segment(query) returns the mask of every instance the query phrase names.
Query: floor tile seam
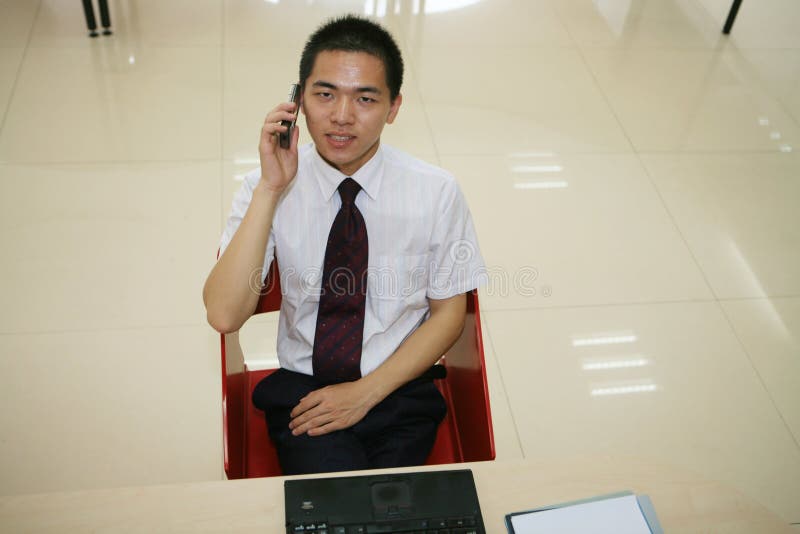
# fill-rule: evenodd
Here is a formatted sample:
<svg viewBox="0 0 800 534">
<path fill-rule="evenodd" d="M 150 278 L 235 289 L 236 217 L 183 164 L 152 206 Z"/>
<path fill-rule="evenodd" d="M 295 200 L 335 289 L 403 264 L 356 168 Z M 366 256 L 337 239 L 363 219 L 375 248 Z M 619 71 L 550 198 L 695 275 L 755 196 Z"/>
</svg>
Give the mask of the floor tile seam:
<svg viewBox="0 0 800 534">
<path fill-rule="evenodd" d="M 39 16 L 41 9 L 42 0 L 39 0 L 33 19 L 29 29 L 25 45 L 23 48 L 23 52 L 16 70 L 13 83 L 9 92 L 8 100 L 0 120 L 0 139 L 5 131 L 5 124 L 10 110 L 13 103 L 19 81 L 28 53 L 33 34 L 33 29 Z"/>
<path fill-rule="evenodd" d="M 579 45 L 580 51 L 591 52 L 627 53 L 654 52 L 663 52 L 670 51 L 680 53 L 715 53 L 721 51 L 722 48 L 729 46 L 724 42 L 717 42 L 712 45 L 700 46 L 702 45 L 678 45 L 680 44 L 649 45 Z M 754 48 L 754 50 L 797 50 L 794 48 Z M 737 49 L 752 50 L 749 48 L 737 47 Z"/>
<path fill-rule="evenodd" d="M 617 150 L 613 151 L 582 151 L 556 150 L 553 153 L 555 157 L 586 156 L 632 156 L 635 151 L 621 151 Z M 474 151 L 466 152 L 458 152 L 446 151 L 439 154 L 442 157 L 483 157 L 487 158 L 494 157 L 509 157 L 508 151 L 484 152 L 478 152 Z"/>
<path fill-rule="evenodd" d="M 561 11 L 549 3 L 547 6 L 551 14 L 558 22 L 563 31 L 565 32 L 569 39 L 573 47 L 579 51 L 580 47 L 580 44 L 569 28 L 569 25 L 565 22 L 566 15 L 562 15 Z"/>
<path fill-rule="evenodd" d="M 704 46 L 694 45 L 636 45 L 632 46 L 622 45 L 577 45 L 580 50 L 586 52 L 630 53 L 655 52 L 663 52 L 670 51 L 678 53 L 685 53 L 734 54 L 738 52 L 800 52 L 800 47 L 786 47 L 766 46 L 762 47 L 752 46 L 744 46 L 725 40 L 720 40 L 711 45 Z M 720 39 L 726 39 L 721 34 Z"/>
<path fill-rule="evenodd" d="M 675 216 L 670 209 L 668 204 L 664 198 L 653 175 L 640 154 L 637 151 L 637 156 L 639 163 L 648 179 L 653 190 L 657 195 L 664 210 L 671 222 L 675 231 L 683 243 L 686 251 L 690 256 L 698 271 L 701 275 L 708 290 L 715 300 L 719 301 L 719 296 L 715 290 L 710 280 L 708 275 L 702 267 L 686 236 L 682 231 Z"/>
<path fill-rule="evenodd" d="M 502 312 L 524 312 L 550 310 L 577 309 L 608 308 L 644 306 L 657 306 L 661 305 L 666 306 L 680 304 L 706 304 L 718 302 L 720 299 L 712 298 L 705 298 L 701 299 L 685 299 L 654 301 L 641 301 L 583 304 L 561 304 L 546 306 L 504 307 L 496 308 L 491 306 L 486 303 L 482 304 L 482 310 L 487 313 Z"/>
<path fill-rule="evenodd" d="M 678 150 L 664 149 L 666 150 L 620 151 L 556 151 L 555 155 L 559 157 L 624 156 L 673 156 L 678 157 L 705 156 L 756 155 L 779 155 L 787 153 L 775 150 Z M 52 165 L 84 165 L 178 163 L 184 162 L 196 163 L 217 161 L 217 158 L 142 159 L 126 160 L 122 159 L 96 160 L 24 160 L 0 159 L 0 166 L 20 165 L 29 166 Z M 508 156 L 507 152 L 488 152 L 484 153 L 466 152 L 462 153 L 448 152 L 437 152 L 438 157 L 465 157 L 482 158 L 503 157 Z M 235 158 L 221 157 L 224 162 L 236 162 Z M 425 107 L 426 121 L 429 121 L 426 108 Z"/>
<path fill-rule="evenodd" d="M 759 371 L 749 351 L 742 340 L 731 318 L 720 301 L 718 301 L 717 305 L 738 345 L 744 354 L 753 372 L 757 378 L 774 409 L 784 426 L 787 432 L 792 439 L 796 447 L 798 453 L 800 453 L 800 441 L 789 424 L 768 387 L 762 375 Z"/>
<path fill-rule="evenodd" d="M 618 112 L 613 105 L 609 96 L 602 86 L 595 72 L 592 68 L 584 51 L 579 48 L 578 52 L 584 67 L 593 81 L 596 89 L 602 97 L 608 109 L 612 115 L 618 127 L 623 134 L 632 152 L 637 154 L 638 148 L 631 137 L 631 136 L 620 119 Z"/>
<path fill-rule="evenodd" d="M 409 61 L 406 68 L 411 72 L 414 82 L 414 86 L 419 97 L 420 105 L 424 118 L 427 129 L 431 139 L 431 143 L 433 144 L 434 154 L 437 160 L 437 165 L 441 165 L 441 154 L 436 140 L 436 136 L 434 131 L 427 106 L 425 102 L 425 97 L 422 90 L 420 78 L 418 74 L 417 67 L 414 62 Z M 401 33 L 404 43 L 408 43 L 404 33 Z"/>
<path fill-rule="evenodd" d="M 434 44 L 422 45 L 416 48 L 423 49 L 429 49 L 441 52 L 448 49 L 462 50 L 466 48 L 489 50 L 498 49 L 528 50 L 536 52 L 543 52 L 552 50 L 586 52 L 596 51 L 601 52 L 633 52 L 664 51 L 705 53 L 722 52 L 725 47 L 734 47 L 738 50 L 751 51 L 800 51 L 800 47 L 786 46 L 751 46 L 741 45 L 728 41 L 717 41 L 712 45 L 626 45 L 590 45 L 582 44 L 576 41 L 572 44 L 491 44 L 487 45 L 471 44 L 462 45 L 456 44 Z M 228 48 L 253 48 L 264 47 L 263 45 L 235 45 Z M 722 39 L 721 29 L 719 35 Z"/>
<path fill-rule="evenodd" d="M 741 297 L 721 297 L 717 299 L 720 302 L 746 302 L 759 301 L 782 300 L 787 300 L 796 299 L 800 298 L 800 294 L 789 294 L 785 295 L 769 295 L 763 296 Z"/>
<path fill-rule="evenodd" d="M 742 46 L 734 43 L 730 45 L 735 50 L 729 50 L 728 53 L 735 53 L 738 51 L 743 51 L 748 52 L 752 51 L 763 52 L 800 52 L 800 47 L 786 47 L 766 46 L 762 47 L 754 46 L 755 47 Z"/>
<path fill-rule="evenodd" d="M 716 17 L 709 10 L 704 3 L 698 0 L 692 0 L 695 5 L 698 9 L 706 14 L 706 17 L 710 26 L 716 26 L 721 34 L 723 29 L 725 20 L 718 21 Z M 727 10 L 724 16 L 727 17 Z"/>
<path fill-rule="evenodd" d="M 225 163 L 221 161 L 219 167 L 219 216 L 218 220 L 219 226 L 219 237 L 223 234 L 227 220 L 228 209 L 225 204 L 225 184 L 226 180 L 225 173 Z"/>
<path fill-rule="evenodd" d="M 192 163 L 215 163 L 219 161 L 235 161 L 222 158 L 180 158 L 178 159 L 152 159 L 130 160 L 48 160 L 42 161 L 20 160 L 0 160 L 0 167 L 7 166 L 23 166 L 30 167 L 53 166 L 79 166 L 83 165 L 92 166 L 125 165 L 135 165 L 140 164 L 144 165 L 161 164 Z"/>
<path fill-rule="evenodd" d="M 740 59 L 747 64 L 745 68 L 747 76 L 746 82 L 750 82 L 756 85 L 758 89 L 764 93 L 772 102 L 780 110 L 788 117 L 790 122 L 796 127 L 800 127 L 800 116 L 795 116 L 792 111 L 785 102 L 785 98 L 770 89 L 768 81 L 764 77 L 760 75 L 752 68 L 746 68 L 751 66 L 737 47 L 736 51 L 730 50 L 723 50 L 723 55 L 734 56 L 741 56 L 733 59 Z M 796 49 L 789 49 L 800 52 L 800 48 Z M 778 151 L 783 152 L 779 146 Z"/>
<path fill-rule="evenodd" d="M 203 49 L 208 49 L 221 50 L 222 46 L 218 44 L 143 44 L 140 42 L 131 42 L 124 39 L 116 39 L 115 41 L 119 46 L 128 48 L 134 51 L 144 50 L 145 51 L 165 49 L 170 50 L 179 50 L 184 49 L 188 50 Z M 104 50 L 111 52 L 110 45 L 105 45 L 103 41 L 97 41 L 93 38 L 87 37 L 87 39 L 92 39 L 91 44 L 67 44 L 69 43 L 54 45 L 32 45 L 28 48 L 32 50 L 43 51 L 49 50 L 54 51 L 59 51 L 63 50 L 68 51 L 97 49 L 99 51 L 104 49 L 103 47 L 110 46 Z M 101 36 L 96 39 L 104 39 L 108 42 L 118 36 L 116 34 L 112 36 Z M 94 43 L 98 43 L 96 47 Z"/>
<path fill-rule="evenodd" d="M 225 60 L 226 56 L 224 47 L 226 40 L 226 4 L 225 0 L 220 0 L 221 33 L 220 36 L 220 140 L 219 176 L 219 215 L 218 219 L 219 229 L 218 234 L 221 236 L 224 231 L 226 210 L 225 205 L 225 170 L 226 162 L 224 158 L 225 152 L 225 91 L 226 87 L 225 68 Z"/>
<path fill-rule="evenodd" d="M 645 157 L 652 156 L 668 156 L 681 157 L 704 156 L 730 156 L 739 154 L 747 156 L 766 155 L 782 156 L 788 153 L 776 149 L 772 150 L 752 149 L 742 150 L 738 149 L 722 150 L 679 150 L 669 149 L 659 150 L 645 149 L 647 150 L 615 151 L 582 151 L 558 150 L 554 152 L 554 157 L 577 157 L 608 156 L 629 157 L 637 155 Z M 508 152 L 485 152 L 477 153 L 473 151 L 469 152 L 456 152 L 446 151 L 440 153 L 440 157 L 470 157 L 479 158 L 508 157 Z"/>
<path fill-rule="evenodd" d="M 179 323 L 148 325 L 107 327 L 65 329 L 38 330 L 20 331 L 0 331 L 0 338 L 4 337 L 46 335 L 73 334 L 104 333 L 121 332 L 127 332 L 147 330 L 161 330 L 177 328 L 191 328 L 207 326 L 209 329 L 214 330 L 211 326 L 201 320 L 195 323 Z"/>
<path fill-rule="evenodd" d="M 800 128 L 800 113 L 796 114 L 792 111 L 786 103 L 785 98 L 777 96 L 770 94 L 771 98 L 775 100 L 778 106 L 785 114 L 789 118 L 790 122 L 793 122 L 796 127 Z"/>
<path fill-rule="evenodd" d="M 763 45 L 750 45 L 738 43 L 735 40 L 735 27 L 732 33 L 733 36 L 730 41 L 730 46 L 734 47 L 738 50 L 747 51 L 800 51 L 800 46 L 785 46 Z"/>
<path fill-rule="evenodd" d="M 491 333 L 491 328 L 489 324 L 489 319 L 481 312 L 482 324 L 489 334 L 489 342 L 498 372 L 498 377 L 502 386 L 505 399 L 505 403 L 509 413 L 519 449 L 523 459 L 525 458 L 525 451 L 511 401 L 508 388 L 505 381 L 500 360 L 494 341 L 494 337 Z"/>
<path fill-rule="evenodd" d="M 538 52 L 551 51 L 571 51 L 575 52 L 579 51 L 579 47 L 574 44 L 488 44 L 482 43 L 457 44 L 423 44 L 416 47 L 417 50 L 422 51 L 427 50 L 436 51 L 440 53 L 447 50 L 453 50 L 462 51 L 466 49 L 485 50 L 497 50 L 501 49 L 510 50 L 526 50 Z"/>
<path fill-rule="evenodd" d="M 736 24 L 734 24 L 729 35 L 726 35 L 722 33 L 730 8 L 725 9 L 722 20 L 718 20 L 708 9 L 704 3 L 694 0 L 695 5 L 699 6 L 700 9 L 706 13 L 710 25 L 715 26 L 719 29 L 719 33 L 730 43 L 738 49 L 751 50 L 767 49 L 794 50 L 800 50 L 800 47 L 790 47 L 786 48 L 782 47 L 751 47 L 740 45 L 734 41 L 736 34 Z"/>
<path fill-rule="evenodd" d="M 224 160 L 225 124 L 225 57 L 223 47 L 225 36 L 225 26 L 226 22 L 225 15 L 225 4 L 224 0 L 220 0 L 219 4 L 221 21 L 219 53 L 219 77 L 220 81 L 219 92 L 220 128 L 220 144 L 219 159 Z"/>
<path fill-rule="evenodd" d="M 690 149 L 678 150 L 659 150 L 645 149 L 636 151 L 637 154 L 643 157 L 652 156 L 665 156 L 665 155 L 678 157 L 697 156 L 728 156 L 740 154 L 741 155 L 782 155 L 787 153 L 777 149 L 739 149 L 717 150 L 694 150 Z"/>
<path fill-rule="evenodd" d="M 607 95 L 601 86 L 589 64 L 583 49 L 581 49 L 581 56 L 587 68 L 591 73 L 596 85 L 603 95 L 614 116 L 632 147 L 634 152 L 658 152 L 650 149 L 641 150 L 630 138 L 627 132 L 618 117 L 616 111 Z M 800 124 L 784 103 L 782 99 L 765 90 L 764 93 L 773 103 L 787 115 L 792 123 Z M 703 52 L 710 53 L 712 58 L 724 59 L 726 55 L 734 53 L 728 49 L 727 42 Z M 720 66 L 720 61 L 714 60 L 711 65 L 711 70 L 705 71 L 705 77 L 707 78 L 714 74 Z M 752 81 L 761 82 L 760 76 L 749 74 L 747 81 Z M 671 47 L 666 47 L 658 50 L 668 50 L 681 51 L 686 49 Z M 694 152 L 691 149 L 681 146 L 681 152 Z M 782 153 L 780 146 L 767 152 L 775 152 Z M 635 49 L 632 51 L 637 54 L 640 51 Z M 733 153 L 741 151 L 733 149 Z"/>
</svg>

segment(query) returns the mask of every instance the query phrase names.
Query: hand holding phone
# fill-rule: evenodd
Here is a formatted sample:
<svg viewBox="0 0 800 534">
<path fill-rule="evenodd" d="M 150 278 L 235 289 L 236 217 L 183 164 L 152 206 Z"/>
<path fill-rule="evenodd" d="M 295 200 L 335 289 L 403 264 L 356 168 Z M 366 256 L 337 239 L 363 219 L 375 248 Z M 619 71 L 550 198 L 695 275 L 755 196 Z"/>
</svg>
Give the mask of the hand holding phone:
<svg viewBox="0 0 800 534">
<path fill-rule="evenodd" d="M 299 104 L 300 92 L 298 84 L 292 84 L 289 93 L 288 101 L 296 104 L 294 114 L 295 112 L 295 118 L 290 121 L 287 120 L 281 121 L 281 126 L 285 126 L 287 128 L 285 132 L 279 132 L 279 144 L 281 148 L 289 149 L 291 140 L 297 117 L 299 113 Z"/>
</svg>

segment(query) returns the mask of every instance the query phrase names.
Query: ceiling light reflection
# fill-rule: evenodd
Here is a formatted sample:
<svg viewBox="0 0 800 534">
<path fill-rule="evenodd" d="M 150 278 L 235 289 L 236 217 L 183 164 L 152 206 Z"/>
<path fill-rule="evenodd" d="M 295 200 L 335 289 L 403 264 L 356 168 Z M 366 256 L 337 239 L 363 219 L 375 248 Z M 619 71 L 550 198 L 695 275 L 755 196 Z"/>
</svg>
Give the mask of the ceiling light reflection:
<svg viewBox="0 0 800 534">
<path fill-rule="evenodd" d="M 596 388 L 591 390 L 591 396 L 597 396 L 621 395 L 630 394 L 654 392 L 658 390 L 658 386 L 654 384 L 635 384 L 631 385 L 601 388 Z"/>
<path fill-rule="evenodd" d="M 762 296 L 766 296 L 767 292 L 745 256 L 736 242 L 733 238 L 728 237 L 726 244 L 730 254 L 728 264 L 738 269 L 737 275 L 737 279 L 745 283 L 740 283 L 740 289 L 747 293 Z M 771 300 L 765 300 L 768 310 L 773 321 L 781 330 L 782 335 L 786 337 L 790 336 L 789 330 L 778 311 Z"/>
<path fill-rule="evenodd" d="M 606 370 L 643 367 L 649 365 L 649 360 L 642 358 L 637 358 L 633 359 L 626 359 L 597 361 L 585 361 L 581 368 L 586 371 L 597 370 Z"/>
<path fill-rule="evenodd" d="M 512 172 L 519 173 L 535 173 L 562 172 L 564 168 L 560 165 L 518 165 L 511 168 Z"/>
<path fill-rule="evenodd" d="M 530 182 L 520 182 L 514 183 L 513 187 L 516 189 L 526 190 L 531 189 L 553 189 L 568 188 L 568 182 L 564 181 L 532 181 Z"/>
<path fill-rule="evenodd" d="M 593 3 L 596 10 L 603 16 L 609 29 L 618 37 L 622 36 L 631 8 L 632 0 L 616 0 L 612 1 L 604 0 L 594 0 Z"/>
<path fill-rule="evenodd" d="M 572 343 L 574 347 L 585 346 L 607 345 L 612 344 L 634 343 L 638 339 L 636 335 L 628 334 L 626 335 L 599 336 L 584 338 L 577 338 L 573 339 Z"/>
<path fill-rule="evenodd" d="M 483 0 L 426 0 L 424 12 L 427 14 L 440 13 L 465 8 L 479 3 Z"/>
<path fill-rule="evenodd" d="M 556 155 L 551 152 L 529 152 L 527 153 L 513 153 L 508 156 L 511 158 L 534 158 L 549 157 L 553 157 Z"/>
</svg>

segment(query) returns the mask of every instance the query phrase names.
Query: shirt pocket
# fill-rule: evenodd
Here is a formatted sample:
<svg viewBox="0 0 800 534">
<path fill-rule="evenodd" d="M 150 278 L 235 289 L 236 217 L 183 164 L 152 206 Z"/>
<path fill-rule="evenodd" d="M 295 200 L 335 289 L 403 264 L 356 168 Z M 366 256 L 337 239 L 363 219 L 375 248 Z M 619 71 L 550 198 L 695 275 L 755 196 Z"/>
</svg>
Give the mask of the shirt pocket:
<svg viewBox="0 0 800 534">
<path fill-rule="evenodd" d="M 322 272 L 318 267 L 305 267 L 301 271 L 293 267 L 283 268 L 281 265 L 281 282 L 283 298 L 289 301 L 296 307 L 304 303 L 317 303 L 320 301 Z"/>
<path fill-rule="evenodd" d="M 379 256 L 369 268 L 367 274 L 367 293 L 372 298 L 384 301 L 393 301 L 411 303 L 424 301 L 427 292 L 428 276 L 427 255 L 393 255 Z"/>
</svg>

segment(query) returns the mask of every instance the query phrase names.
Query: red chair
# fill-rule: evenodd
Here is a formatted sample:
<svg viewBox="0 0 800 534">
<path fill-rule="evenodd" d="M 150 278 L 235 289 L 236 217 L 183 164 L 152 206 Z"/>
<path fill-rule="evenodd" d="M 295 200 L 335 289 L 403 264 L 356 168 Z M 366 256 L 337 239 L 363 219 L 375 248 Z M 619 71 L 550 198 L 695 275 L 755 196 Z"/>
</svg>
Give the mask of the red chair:
<svg viewBox="0 0 800 534">
<path fill-rule="evenodd" d="M 468 294 L 465 326 L 461 336 L 440 362 L 447 368 L 447 377 L 435 381 L 447 404 L 448 414 L 440 425 L 435 443 L 426 463 L 430 465 L 489 460 L 495 459 L 495 452 L 481 332 L 477 291 Z M 247 478 L 282 475 L 276 453 L 267 431 L 263 412 L 255 408 L 250 401 L 252 390 L 260 380 L 275 369 L 248 370 L 240 345 L 237 333 L 221 335 L 223 431 L 224 465 L 228 479 Z M 276 262 L 273 262 L 265 287 L 254 314 L 280 310 L 281 291 Z"/>
</svg>

